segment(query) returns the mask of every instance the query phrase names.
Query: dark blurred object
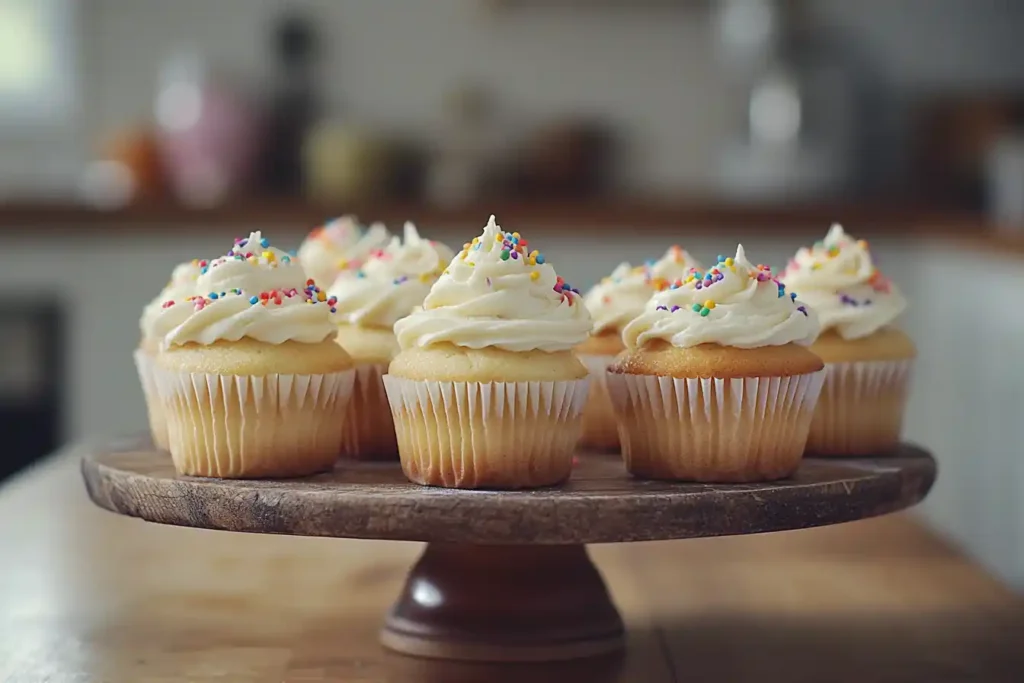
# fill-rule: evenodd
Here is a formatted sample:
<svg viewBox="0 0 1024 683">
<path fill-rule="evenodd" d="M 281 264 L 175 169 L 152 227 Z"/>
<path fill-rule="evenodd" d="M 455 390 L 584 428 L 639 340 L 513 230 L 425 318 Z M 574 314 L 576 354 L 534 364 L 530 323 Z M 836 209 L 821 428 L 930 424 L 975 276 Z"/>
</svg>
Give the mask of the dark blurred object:
<svg viewBox="0 0 1024 683">
<path fill-rule="evenodd" d="M 997 229 L 1016 235 L 1024 235 L 1024 130 L 1018 129 L 1006 133 L 997 139 L 990 148 L 986 160 L 986 203 L 988 212 Z"/>
<path fill-rule="evenodd" d="M 277 71 L 268 113 L 267 146 L 263 156 L 262 173 L 262 188 L 273 195 L 297 195 L 304 185 L 302 147 L 311 125 L 318 117 L 320 108 L 315 85 L 315 60 L 319 53 L 319 45 L 311 21 L 300 15 L 286 13 L 273 28 L 273 45 Z"/>
<path fill-rule="evenodd" d="M 597 123 L 581 121 L 566 121 L 543 126 L 529 136 L 522 149 L 516 156 L 511 178 L 512 189 L 515 194 L 531 198 L 589 198 L 608 190 L 613 145 L 611 134 L 605 126 Z"/>
<path fill-rule="evenodd" d="M 995 144 L 1021 122 L 1024 111 L 1024 98 L 1013 96 L 938 98 L 920 106 L 916 130 L 920 132 L 914 143 L 914 176 L 917 180 L 916 193 L 928 201 L 947 206 L 979 210 L 984 207 L 986 192 L 986 160 Z"/>
<path fill-rule="evenodd" d="M 224 79 L 212 76 L 206 64 L 195 55 L 186 54 L 172 60 L 164 67 L 156 104 L 157 131 L 161 152 L 175 195 L 186 205 L 204 207 L 216 205 L 246 189 L 252 178 L 263 137 L 258 109 L 239 89 L 230 87 Z"/>
<path fill-rule="evenodd" d="M 411 140 L 395 139 L 386 143 L 386 161 L 383 181 L 383 193 L 386 197 L 403 200 L 417 200 L 423 198 L 429 162 L 428 154 L 422 146 Z"/>
<path fill-rule="evenodd" d="M 495 146 L 500 135 L 494 124 L 494 106 L 489 93 L 483 88 L 470 84 L 464 84 L 449 92 L 444 99 L 444 128 L 438 140 L 429 169 L 427 181 L 427 194 L 433 203 L 443 206 L 454 206 L 467 203 L 485 194 L 493 183 Z"/>
<path fill-rule="evenodd" d="M 0 432 L 3 436 L 3 449 L 0 453 L 0 481 L 56 450 L 62 443 L 62 407 L 67 401 L 60 394 L 61 386 L 66 386 L 63 365 L 63 343 L 62 312 L 59 304 L 47 299 L 34 299 L 26 294 L 8 299 L 17 303 L 0 303 L 0 354 L 4 359 L 0 366 Z"/>
</svg>

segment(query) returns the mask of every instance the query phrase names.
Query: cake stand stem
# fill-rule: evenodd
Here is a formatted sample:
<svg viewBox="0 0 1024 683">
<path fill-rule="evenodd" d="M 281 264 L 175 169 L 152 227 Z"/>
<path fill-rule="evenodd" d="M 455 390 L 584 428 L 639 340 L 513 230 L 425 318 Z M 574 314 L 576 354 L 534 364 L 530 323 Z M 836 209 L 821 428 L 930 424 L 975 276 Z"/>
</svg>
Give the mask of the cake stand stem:
<svg viewBox="0 0 1024 683">
<path fill-rule="evenodd" d="M 420 657 L 484 661 L 547 661 L 586 657 L 617 651 L 623 647 L 623 624 L 601 577 L 582 545 L 558 546 L 479 546 L 430 543 L 409 575 L 401 595 L 388 616 L 380 640 L 389 649 Z"/>
</svg>

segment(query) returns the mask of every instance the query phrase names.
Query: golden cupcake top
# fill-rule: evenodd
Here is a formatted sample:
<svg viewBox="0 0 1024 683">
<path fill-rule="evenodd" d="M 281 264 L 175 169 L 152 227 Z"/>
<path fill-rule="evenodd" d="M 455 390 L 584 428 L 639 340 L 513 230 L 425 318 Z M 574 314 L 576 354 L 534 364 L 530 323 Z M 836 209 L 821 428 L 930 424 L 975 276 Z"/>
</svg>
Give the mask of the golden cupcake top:
<svg viewBox="0 0 1024 683">
<path fill-rule="evenodd" d="M 421 237 L 413 223 L 407 222 L 404 227 L 404 239 L 394 236 L 385 248 L 372 252 L 360 268 L 343 272 L 335 281 L 329 292 L 337 300 L 336 307 L 340 321 L 357 326 L 388 328 L 422 304 L 430 290 L 454 256 L 452 250 L 442 243 Z"/>
<path fill-rule="evenodd" d="M 661 340 L 677 347 L 690 347 L 706 344 L 740 348 L 754 348 L 790 344 L 809 345 L 818 335 L 818 322 L 815 314 L 776 278 L 769 267 L 750 263 L 741 244 L 734 257 L 720 258 L 714 266 L 705 272 L 695 270 L 651 298 L 642 314 L 627 325 L 623 332 L 623 341 L 628 348 L 635 349 L 653 340 Z"/>
<path fill-rule="evenodd" d="M 492 215 L 482 234 L 466 244 L 431 289 L 421 308 L 395 324 L 395 333 L 402 348 L 424 347 L 444 343 L 475 349 L 492 347 L 512 351 L 540 350 L 549 352 L 567 350 L 587 339 L 592 325 L 591 317 L 578 291 L 559 277 L 541 252 L 531 247 L 527 239 L 516 232 L 503 232 Z"/>
<path fill-rule="evenodd" d="M 328 222 L 312 231 L 300 246 L 297 255 L 308 275 L 318 282 L 332 283 L 342 272 L 359 269 L 372 253 L 385 247 L 392 238 L 383 224 L 375 223 L 367 228 L 362 227 L 354 216 L 344 216 Z"/>
<path fill-rule="evenodd" d="M 823 241 L 799 250 L 780 277 L 784 282 L 800 291 L 802 299 L 815 310 L 820 319 L 822 331 L 834 330 L 845 339 L 863 338 L 893 323 L 905 310 L 907 303 L 901 292 L 877 267 L 867 243 L 863 240 L 856 240 L 846 234 L 840 225 L 834 224 Z"/>
<path fill-rule="evenodd" d="M 630 321 L 642 313 L 646 304 L 655 293 L 668 287 L 673 282 L 687 275 L 691 269 L 701 267 L 691 255 L 679 246 L 671 246 L 660 259 L 648 261 L 640 266 L 633 267 L 624 261 L 609 276 L 604 278 L 585 295 L 584 301 L 594 320 L 593 334 L 598 334 L 605 331 L 620 330 Z"/>
<path fill-rule="evenodd" d="M 219 341 L 237 341 L 244 338 L 275 344 L 291 341 L 314 343 L 333 338 L 336 332 L 333 314 L 335 301 L 319 288 L 291 255 L 273 247 L 258 231 L 237 240 L 226 255 L 215 259 L 198 261 L 199 273 L 196 284 L 198 294 L 165 300 L 152 323 L 152 333 L 161 340 L 162 347 L 190 344 L 210 345 Z"/>
</svg>

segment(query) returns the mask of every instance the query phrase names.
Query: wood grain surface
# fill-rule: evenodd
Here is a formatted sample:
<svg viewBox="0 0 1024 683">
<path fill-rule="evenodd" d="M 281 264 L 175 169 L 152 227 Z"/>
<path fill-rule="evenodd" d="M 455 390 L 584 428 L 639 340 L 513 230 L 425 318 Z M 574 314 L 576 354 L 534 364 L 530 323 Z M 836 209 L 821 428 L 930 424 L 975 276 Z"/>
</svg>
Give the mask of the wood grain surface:
<svg viewBox="0 0 1024 683">
<path fill-rule="evenodd" d="M 491 544 L 572 544 L 665 539 L 753 533 L 817 526 L 860 519 L 903 509 L 921 500 L 935 479 L 935 463 L 929 455 L 910 445 L 885 458 L 850 460 L 807 460 L 793 479 L 765 484 L 717 485 L 646 481 L 628 477 L 618 456 L 581 454 L 571 480 L 563 486 L 522 492 L 472 491 L 425 487 L 407 482 L 397 463 L 342 463 L 331 473 L 295 480 L 212 480 L 176 476 L 168 455 L 130 442 L 96 448 L 85 457 L 81 466 L 90 496 L 100 506 L 119 513 L 161 523 L 244 532 Z"/>
<path fill-rule="evenodd" d="M 334 682 L 365 683 L 579 681 L 662 683 L 685 680 L 772 683 L 859 683 L 979 681 L 1020 681 L 1024 665 L 1024 602 L 903 514 L 820 529 L 741 537 L 594 546 L 591 552 L 627 625 L 627 646 L 623 657 L 554 664 L 504 666 L 428 661 L 388 653 L 376 641 L 382 619 L 422 546 L 415 543 L 239 534 L 155 525 L 106 512 L 88 503 L 79 474 L 80 451 L 68 452 L 0 487 L 0 680 L 5 683 Z"/>
</svg>

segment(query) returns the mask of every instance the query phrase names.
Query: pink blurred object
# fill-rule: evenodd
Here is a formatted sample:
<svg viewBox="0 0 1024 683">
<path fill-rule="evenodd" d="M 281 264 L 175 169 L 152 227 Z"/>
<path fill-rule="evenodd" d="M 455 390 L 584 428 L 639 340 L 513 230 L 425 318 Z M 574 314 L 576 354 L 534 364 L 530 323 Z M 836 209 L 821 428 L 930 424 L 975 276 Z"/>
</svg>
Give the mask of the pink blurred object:
<svg viewBox="0 0 1024 683">
<path fill-rule="evenodd" d="M 180 201 L 193 206 L 211 206 L 222 202 L 226 197 L 242 192 L 253 178 L 260 150 L 261 119 L 252 103 L 237 91 L 211 78 L 206 68 L 199 59 L 189 56 L 173 59 L 164 70 L 155 108 L 159 144 L 172 188 Z"/>
</svg>

